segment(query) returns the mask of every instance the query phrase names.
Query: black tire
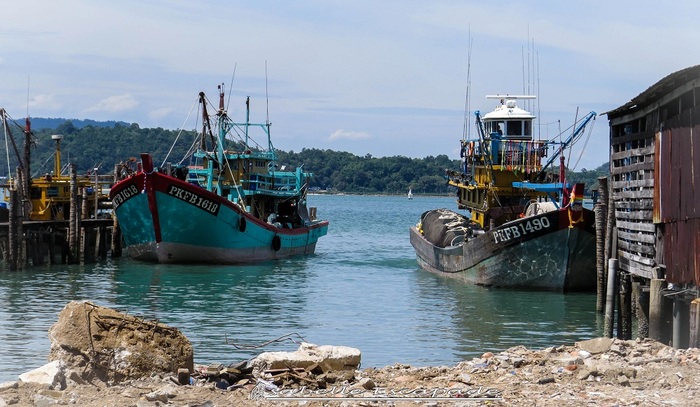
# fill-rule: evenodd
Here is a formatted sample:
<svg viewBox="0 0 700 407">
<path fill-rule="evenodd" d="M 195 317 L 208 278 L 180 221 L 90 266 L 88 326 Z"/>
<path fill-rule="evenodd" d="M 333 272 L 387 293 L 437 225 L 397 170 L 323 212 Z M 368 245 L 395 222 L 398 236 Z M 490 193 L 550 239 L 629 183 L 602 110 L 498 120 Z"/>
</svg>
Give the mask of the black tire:
<svg viewBox="0 0 700 407">
<path fill-rule="evenodd" d="M 241 217 L 239 221 L 239 223 L 238 227 L 240 232 L 245 232 L 247 224 L 246 223 L 246 219 L 242 217 Z"/>
<path fill-rule="evenodd" d="M 275 251 L 279 251 L 281 247 L 281 240 L 279 236 L 277 235 L 275 235 L 272 240 L 272 249 Z"/>
</svg>

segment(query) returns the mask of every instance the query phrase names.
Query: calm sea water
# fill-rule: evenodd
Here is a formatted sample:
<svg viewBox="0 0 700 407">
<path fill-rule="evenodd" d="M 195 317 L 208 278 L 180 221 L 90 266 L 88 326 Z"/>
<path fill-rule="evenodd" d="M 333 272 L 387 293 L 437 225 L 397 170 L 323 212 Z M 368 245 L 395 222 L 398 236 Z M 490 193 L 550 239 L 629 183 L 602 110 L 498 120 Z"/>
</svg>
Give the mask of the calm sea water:
<svg viewBox="0 0 700 407">
<path fill-rule="evenodd" d="M 293 333 L 314 344 L 354 346 L 362 351 L 362 367 L 378 367 L 402 362 L 416 366 L 452 365 L 487 351 L 501 351 L 520 344 L 536 349 L 596 337 L 602 333 L 601 317 L 595 312 L 595 295 L 511 291 L 477 287 L 437 276 L 418 268 L 407 231 L 427 209 L 455 207 L 454 198 L 363 196 L 310 196 L 310 206 L 317 206 L 319 217 L 331 220 L 329 235 L 319 241 L 315 255 L 251 266 L 192 266 L 141 264 L 127 258 L 111 259 L 97 264 L 32 268 L 16 272 L 0 272 L 0 382 L 15 380 L 19 374 L 46 364 L 50 345 L 47 333 L 62 308 L 71 300 L 87 300 L 178 327 L 193 342 L 196 363 L 230 363 L 243 361 L 265 351 L 293 351 L 299 346 L 289 339 L 252 350 L 244 349 Z"/>
</svg>

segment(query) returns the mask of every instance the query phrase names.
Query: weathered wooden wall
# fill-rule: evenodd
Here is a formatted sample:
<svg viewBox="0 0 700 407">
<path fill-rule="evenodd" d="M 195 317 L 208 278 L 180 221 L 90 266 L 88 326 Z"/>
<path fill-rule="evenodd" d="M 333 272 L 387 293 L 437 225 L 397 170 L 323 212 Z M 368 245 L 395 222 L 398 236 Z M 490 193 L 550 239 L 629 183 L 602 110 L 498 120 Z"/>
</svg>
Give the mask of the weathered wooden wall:
<svg viewBox="0 0 700 407">
<path fill-rule="evenodd" d="M 653 131 L 640 131 L 634 132 L 631 126 L 625 124 L 621 133 L 611 139 L 611 161 L 612 199 L 615 209 L 615 222 L 617 229 L 617 256 L 619 260 L 619 268 L 624 271 L 649 278 L 653 275 L 656 263 L 655 228 L 652 218 L 654 182 L 653 172 L 654 166 Z"/>
<path fill-rule="evenodd" d="M 697 284 L 700 279 L 700 210 L 698 204 L 700 194 L 700 64 L 671 74 L 623 106 L 607 113 L 610 120 L 612 199 L 615 209 L 615 218 L 618 235 L 616 243 L 620 269 L 633 275 L 649 279 L 660 277 L 673 284 Z"/>
</svg>

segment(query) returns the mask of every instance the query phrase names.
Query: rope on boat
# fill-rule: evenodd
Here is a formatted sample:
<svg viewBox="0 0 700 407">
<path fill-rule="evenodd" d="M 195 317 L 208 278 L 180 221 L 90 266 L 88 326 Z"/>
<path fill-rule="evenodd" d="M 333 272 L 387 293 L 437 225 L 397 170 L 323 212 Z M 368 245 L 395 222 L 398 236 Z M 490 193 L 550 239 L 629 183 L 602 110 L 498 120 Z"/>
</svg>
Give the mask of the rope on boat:
<svg viewBox="0 0 700 407">
<path fill-rule="evenodd" d="M 184 130 L 184 128 L 189 119 L 198 103 L 198 100 L 195 100 L 195 101 L 189 112 L 185 121 L 178 132 L 178 133 L 175 140 L 172 144 L 161 165 L 161 167 L 164 166 L 173 150 Z M 178 165 L 180 165 L 184 160 L 183 158 Z"/>
</svg>

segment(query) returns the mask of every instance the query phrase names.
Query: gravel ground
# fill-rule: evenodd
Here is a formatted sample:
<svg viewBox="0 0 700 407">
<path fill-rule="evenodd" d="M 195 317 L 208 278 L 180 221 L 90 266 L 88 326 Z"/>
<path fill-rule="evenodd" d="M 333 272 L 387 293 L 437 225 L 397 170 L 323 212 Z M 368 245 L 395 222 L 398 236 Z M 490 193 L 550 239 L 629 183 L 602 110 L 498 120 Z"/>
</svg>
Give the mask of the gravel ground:
<svg viewBox="0 0 700 407">
<path fill-rule="evenodd" d="M 51 406 L 55 405 L 100 406 L 395 406 L 667 406 L 691 406 L 700 404 L 699 349 L 675 349 L 651 340 L 624 341 L 599 338 L 562 347 L 532 350 L 519 346 L 497 354 L 488 352 L 477 358 L 453 366 L 419 367 L 398 364 L 381 368 L 368 368 L 324 379 L 312 376 L 275 386 L 270 378 L 260 375 L 229 389 L 220 389 L 215 378 L 193 373 L 191 384 L 179 385 L 175 376 L 159 376 L 123 382 L 113 386 L 74 383 L 69 379 L 65 388 L 61 389 L 18 381 L 0 384 L 0 406 Z M 313 401 L 311 397 L 325 397 L 326 401 Z M 275 397 L 290 397 L 286 400 L 271 399 Z"/>
</svg>

